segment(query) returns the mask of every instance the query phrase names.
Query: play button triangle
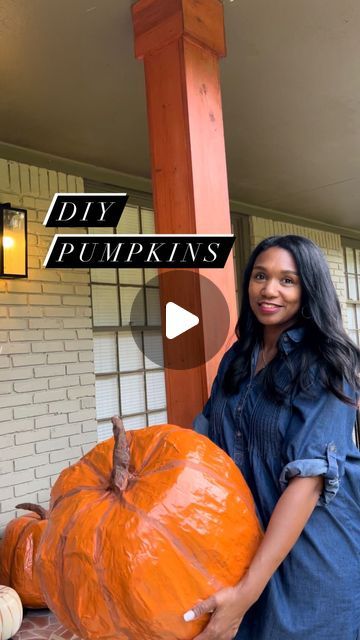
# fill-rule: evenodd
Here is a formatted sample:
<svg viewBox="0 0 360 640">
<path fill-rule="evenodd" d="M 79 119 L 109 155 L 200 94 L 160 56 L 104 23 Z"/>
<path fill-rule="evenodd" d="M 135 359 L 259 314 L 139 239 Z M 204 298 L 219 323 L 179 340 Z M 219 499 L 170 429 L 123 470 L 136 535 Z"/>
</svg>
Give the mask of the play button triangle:
<svg viewBox="0 0 360 640">
<path fill-rule="evenodd" d="M 173 302 L 168 302 L 166 305 L 166 337 L 171 340 L 182 334 L 198 324 L 199 324 L 199 317 Z"/>
</svg>

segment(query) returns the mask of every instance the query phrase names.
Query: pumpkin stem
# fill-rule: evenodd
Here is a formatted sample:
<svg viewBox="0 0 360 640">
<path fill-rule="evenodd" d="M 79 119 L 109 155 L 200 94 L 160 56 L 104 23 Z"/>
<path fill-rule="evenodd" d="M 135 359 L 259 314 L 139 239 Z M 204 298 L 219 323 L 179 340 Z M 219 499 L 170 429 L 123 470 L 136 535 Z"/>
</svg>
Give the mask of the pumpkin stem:
<svg viewBox="0 0 360 640">
<path fill-rule="evenodd" d="M 115 416 L 112 418 L 114 439 L 115 440 L 113 454 L 113 467 L 110 482 L 110 489 L 111 489 L 117 492 L 122 492 L 126 489 L 129 479 L 129 474 L 130 452 L 123 423 L 119 416 Z"/>
<path fill-rule="evenodd" d="M 23 503 L 16 505 L 15 509 L 22 509 L 31 511 L 39 515 L 41 520 L 44 520 L 48 518 L 48 513 L 46 509 L 39 505 L 38 505 L 31 503 Z"/>
</svg>

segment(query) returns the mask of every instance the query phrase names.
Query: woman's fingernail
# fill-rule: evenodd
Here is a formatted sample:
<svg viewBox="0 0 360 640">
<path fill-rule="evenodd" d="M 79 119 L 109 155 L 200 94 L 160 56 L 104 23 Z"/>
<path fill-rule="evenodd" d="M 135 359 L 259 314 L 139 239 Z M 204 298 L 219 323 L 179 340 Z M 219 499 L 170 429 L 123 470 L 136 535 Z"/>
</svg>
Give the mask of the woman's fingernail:
<svg viewBox="0 0 360 640">
<path fill-rule="evenodd" d="M 185 618 L 183 619 L 187 622 L 191 621 L 195 619 L 195 614 L 193 610 L 190 610 L 186 612 L 183 617 Z"/>
</svg>

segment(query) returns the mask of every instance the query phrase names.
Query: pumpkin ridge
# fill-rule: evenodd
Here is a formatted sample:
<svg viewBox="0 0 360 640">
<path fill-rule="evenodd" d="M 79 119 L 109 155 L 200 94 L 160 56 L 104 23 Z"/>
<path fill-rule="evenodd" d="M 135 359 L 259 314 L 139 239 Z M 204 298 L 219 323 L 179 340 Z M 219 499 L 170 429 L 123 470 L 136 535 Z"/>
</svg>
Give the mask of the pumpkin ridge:
<svg viewBox="0 0 360 640">
<path fill-rule="evenodd" d="M 15 557 L 17 546 L 24 536 L 24 535 L 33 523 L 33 521 L 29 521 L 23 528 L 20 532 L 17 540 L 17 544 L 15 546 L 14 544 L 12 559 L 10 566 L 9 579 L 9 586 L 11 587 L 13 579 L 12 572 L 13 574 L 13 570 L 15 563 Z M 24 518 L 27 516 L 22 516 L 20 517 Z M 35 522 L 37 521 L 36 519 Z"/>
<path fill-rule="evenodd" d="M 153 456 L 163 444 L 164 442 L 164 436 L 168 436 L 168 434 L 178 431 L 181 427 L 173 426 L 173 428 L 172 428 L 167 431 L 163 433 L 161 433 L 161 436 L 155 446 L 149 451 L 147 455 L 144 459 L 140 468 L 136 473 L 139 474 L 141 473 Z M 136 440 L 134 437 L 134 445 L 136 445 Z"/>
<path fill-rule="evenodd" d="M 99 479 L 104 481 L 105 483 L 108 479 L 107 476 L 101 472 L 91 460 L 91 459 L 85 456 L 79 461 L 78 465 L 79 464 L 83 464 L 91 469 Z"/>
<path fill-rule="evenodd" d="M 189 468 L 206 474 L 218 482 L 227 489 L 238 493 L 238 487 L 234 484 L 228 481 L 225 477 L 221 476 L 211 469 L 201 463 L 197 464 L 189 460 L 182 460 L 173 460 L 163 466 L 153 470 L 149 470 L 140 476 L 145 478 L 150 475 L 176 468 Z M 241 500 L 247 508 L 250 513 L 254 512 L 254 506 L 241 494 Z"/>
<path fill-rule="evenodd" d="M 80 514 L 84 512 L 88 508 L 88 504 L 85 504 L 82 508 L 78 510 L 73 514 L 59 538 L 59 541 L 55 558 L 55 562 L 59 570 L 60 583 L 64 583 L 65 578 L 64 565 L 65 550 L 67 542 L 67 534 Z M 66 598 L 66 592 L 63 590 L 62 602 L 67 613 L 68 617 L 72 624 L 73 629 L 75 629 L 78 634 L 78 628 L 72 616 L 71 609 L 71 605 L 70 608 Z M 95 502 L 100 502 L 103 500 L 108 498 L 108 494 L 102 496 Z"/>
<path fill-rule="evenodd" d="M 75 488 L 76 489 L 71 489 L 66 493 L 62 495 L 59 496 L 55 501 L 51 508 L 51 511 L 66 498 L 71 497 L 84 490 L 99 492 L 104 493 L 107 489 L 104 487 L 100 487 L 92 486 L 82 485 Z"/>
<path fill-rule="evenodd" d="M 108 605 L 108 611 L 115 628 L 124 633 L 124 634 L 128 640 L 132 640 L 131 636 L 127 630 L 128 629 L 122 627 L 120 618 L 118 614 L 118 609 L 115 602 L 114 604 L 103 578 L 104 572 L 104 568 L 101 561 L 101 554 L 99 548 L 101 544 L 101 537 L 104 529 L 103 525 L 107 518 L 113 507 L 113 503 L 116 499 L 114 494 L 110 494 L 110 503 L 108 507 L 97 524 L 95 532 L 95 541 L 94 562 L 100 568 L 97 572 L 100 588 Z"/>
<path fill-rule="evenodd" d="M 153 528 L 158 530 L 180 554 L 186 558 L 198 571 L 214 588 L 217 592 L 219 590 L 224 586 L 212 575 L 210 575 L 206 568 L 201 565 L 197 558 L 193 555 L 189 549 L 181 544 L 172 533 L 168 531 L 165 526 L 160 523 L 141 509 L 132 504 L 127 501 L 123 494 L 121 494 L 120 499 L 128 510 L 140 515 L 143 519 L 151 524 Z"/>
</svg>

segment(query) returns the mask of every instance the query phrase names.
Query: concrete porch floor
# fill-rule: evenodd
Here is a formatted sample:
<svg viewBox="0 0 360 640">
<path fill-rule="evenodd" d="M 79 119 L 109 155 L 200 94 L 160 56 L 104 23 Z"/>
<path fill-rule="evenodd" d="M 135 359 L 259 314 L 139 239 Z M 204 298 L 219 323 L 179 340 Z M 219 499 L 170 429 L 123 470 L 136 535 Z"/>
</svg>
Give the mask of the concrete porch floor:
<svg viewBox="0 0 360 640">
<path fill-rule="evenodd" d="M 66 630 L 59 622 L 56 618 L 55 615 L 48 610 L 31 610 L 29 609 L 24 611 L 24 616 L 22 625 L 17 634 L 13 636 L 12 640 L 81 640 L 70 631 Z"/>
</svg>

